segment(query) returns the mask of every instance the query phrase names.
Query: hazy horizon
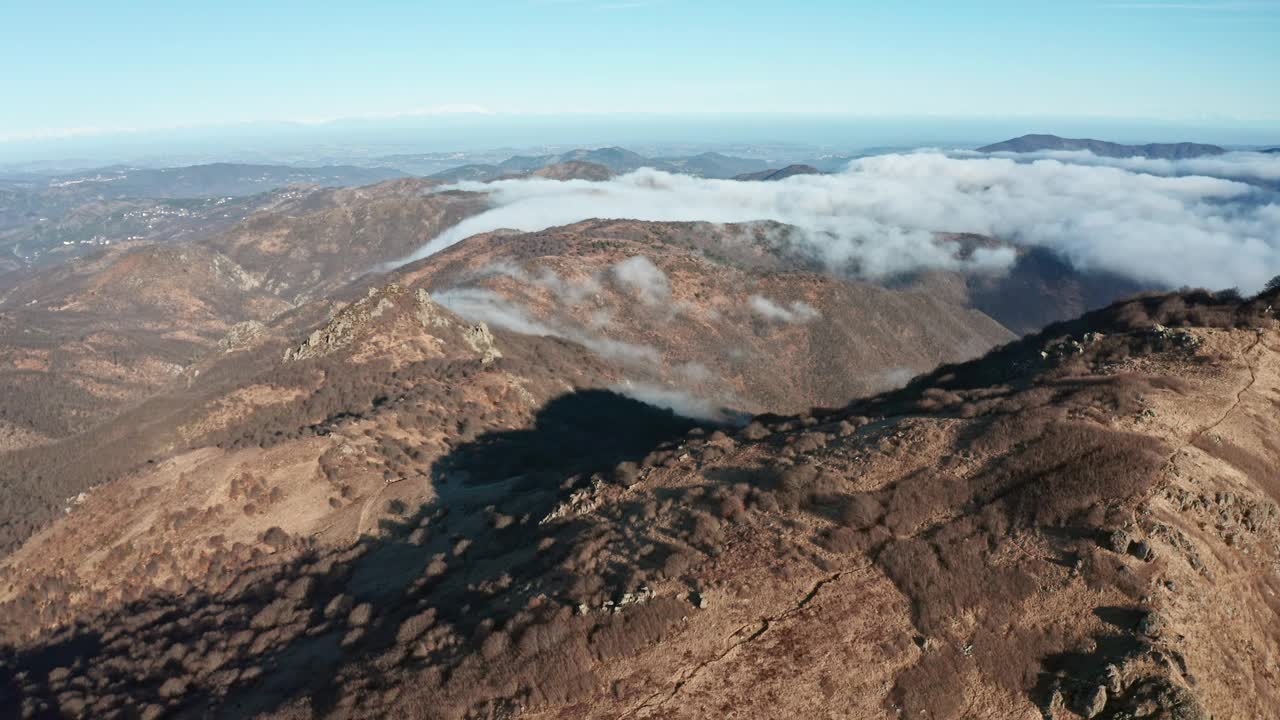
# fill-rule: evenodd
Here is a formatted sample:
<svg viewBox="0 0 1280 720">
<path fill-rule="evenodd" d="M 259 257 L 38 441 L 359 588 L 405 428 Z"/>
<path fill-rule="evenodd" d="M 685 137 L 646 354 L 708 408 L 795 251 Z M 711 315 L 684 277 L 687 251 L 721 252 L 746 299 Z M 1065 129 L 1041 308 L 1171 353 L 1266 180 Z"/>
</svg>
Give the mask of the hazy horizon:
<svg viewBox="0 0 1280 720">
<path fill-rule="evenodd" d="M 0 166 L 170 162 L 195 159 L 294 162 L 402 153 L 564 145 L 796 143 L 845 151 L 878 146 L 972 146 L 1032 132 L 1095 137 L 1119 142 L 1194 141 L 1238 146 L 1280 144 L 1280 96 L 1273 83 L 1280 70 L 1280 2 L 1257 1 L 1053 3 L 1000 0 L 978 4 L 923 0 L 909 5 L 823 0 L 786 4 L 713 0 L 693 5 L 662 0 L 496 0 L 465 4 L 372 2 L 356 8 L 320 7 L 298 2 L 200 4 L 133 2 L 11 7 L 0 24 L 0 64 L 19 70 L 0 75 Z"/>
<path fill-rule="evenodd" d="M 971 148 L 1030 133 L 1094 138 L 1123 143 L 1172 142 L 1205 142 L 1231 147 L 1267 147 L 1280 143 L 1280 131 L 1236 125 L 1199 125 L 1138 119 L 1030 117 L 881 117 L 771 113 L 567 114 L 542 115 L 455 113 L 441 116 L 335 120 L 318 123 L 248 123 L 106 133 L 0 142 L 0 170 L 70 170 L 117 164 L 157 166 L 222 162 L 253 162 L 303 165 L 361 163 L 402 154 L 557 150 L 580 147 L 622 146 L 643 152 L 721 150 L 785 160 L 788 146 L 801 155 L 824 151 L 839 154 L 879 148 Z"/>
</svg>

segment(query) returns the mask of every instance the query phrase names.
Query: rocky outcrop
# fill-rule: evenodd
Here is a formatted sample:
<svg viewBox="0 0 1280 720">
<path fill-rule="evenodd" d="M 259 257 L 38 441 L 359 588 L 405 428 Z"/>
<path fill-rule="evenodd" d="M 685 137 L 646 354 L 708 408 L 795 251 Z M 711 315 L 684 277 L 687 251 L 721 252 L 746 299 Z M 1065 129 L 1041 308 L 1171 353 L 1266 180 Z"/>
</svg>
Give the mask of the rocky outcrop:
<svg viewBox="0 0 1280 720">
<path fill-rule="evenodd" d="M 362 298 L 342 308 L 322 327 L 316 330 L 301 344 L 285 351 L 284 360 L 288 362 L 329 356 L 342 350 L 354 347 L 362 336 L 372 334 L 374 326 L 386 321 L 391 322 L 395 317 L 410 318 L 410 326 L 420 329 L 448 345 L 456 344 L 455 338 L 472 353 L 479 356 L 484 365 L 502 357 L 495 338 L 485 323 L 468 324 L 435 302 L 424 289 L 412 291 L 396 282 L 380 288 L 373 288 Z"/>
<path fill-rule="evenodd" d="M 266 327 L 262 322 L 255 320 L 250 320 L 234 324 L 219 342 L 219 348 L 224 352 L 232 352 L 252 347 L 264 334 Z"/>
<path fill-rule="evenodd" d="M 367 296 L 339 310 L 326 325 L 312 332 L 306 341 L 296 348 L 287 350 L 284 357 L 287 362 L 327 356 L 349 346 L 357 336 L 360 329 L 394 306 L 393 298 L 401 295 L 406 291 L 401 286 L 393 284 L 380 289 L 370 289 Z"/>
</svg>

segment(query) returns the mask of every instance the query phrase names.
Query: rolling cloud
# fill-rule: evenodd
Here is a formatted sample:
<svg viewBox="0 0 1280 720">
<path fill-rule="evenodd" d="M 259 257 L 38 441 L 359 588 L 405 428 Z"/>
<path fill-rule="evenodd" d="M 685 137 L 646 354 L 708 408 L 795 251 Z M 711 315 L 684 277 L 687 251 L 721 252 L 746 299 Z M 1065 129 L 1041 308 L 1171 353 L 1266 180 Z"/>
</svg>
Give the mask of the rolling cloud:
<svg viewBox="0 0 1280 720">
<path fill-rule="evenodd" d="M 1280 182 L 1280 154 L 1239 151 L 1216 155 L 1177 159 L 1146 158 L 1138 156 L 1126 158 L 1099 156 L 1087 151 L 1042 151 L 1031 153 L 953 153 L 958 158 L 976 158 L 989 157 L 1028 161 L 1043 159 L 1055 160 L 1073 164 L 1114 167 L 1141 173 L 1163 176 L 1181 176 L 1198 175 L 1246 181 Z"/>
<path fill-rule="evenodd" d="M 1047 158 L 1025 161 L 999 157 L 968 157 L 924 152 L 862 158 L 841 174 L 796 176 L 779 182 L 741 182 L 696 178 L 643 169 L 606 182 L 527 179 L 461 184 L 464 189 L 488 193 L 493 208 L 466 220 L 435 238 L 405 261 L 427 256 L 474 234 L 504 228 L 533 231 L 593 218 L 727 223 L 774 220 L 800 228 L 792 242 L 835 271 L 872 279 L 922 269 L 1000 272 L 1016 259 L 1010 248 L 982 249 L 963 257 L 955 243 L 937 239 L 937 232 L 976 233 L 1053 249 L 1079 269 L 1106 269 L 1145 282 L 1172 287 L 1188 285 L 1255 291 L 1280 270 L 1280 211 L 1276 191 L 1223 177 L 1179 174 L 1173 164 L 1165 175 L 1141 162 Z M 1221 175 L 1256 178 L 1270 170 L 1254 153 L 1235 153 L 1199 161 L 1178 161 L 1187 172 L 1197 168 Z"/>
</svg>

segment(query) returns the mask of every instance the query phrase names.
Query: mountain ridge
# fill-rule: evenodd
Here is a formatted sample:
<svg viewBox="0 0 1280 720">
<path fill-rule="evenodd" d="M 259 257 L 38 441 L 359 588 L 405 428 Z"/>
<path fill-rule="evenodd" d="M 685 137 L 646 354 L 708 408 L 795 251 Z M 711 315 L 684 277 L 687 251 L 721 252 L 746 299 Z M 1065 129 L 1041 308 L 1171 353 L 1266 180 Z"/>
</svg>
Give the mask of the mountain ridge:
<svg viewBox="0 0 1280 720">
<path fill-rule="evenodd" d="M 978 148 L 977 152 L 990 153 L 1003 152 L 1026 153 L 1046 151 L 1087 151 L 1099 156 L 1110 157 L 1143 157 L 1157 159 L 1180 159 L 1226 153 L 1225 149 L 1220 146 L 1187 142 L 1175 143 L 1151 143 L 1140 145 L 1128 145 L 1092 139 L 1072 139 L 1046 134 L 1030 134 Z"/>
<path fill-rule="evenodd" d="M 1277 700 L 1268 664 L 1280 649 L 1265 591 L 1280 515 L 1266 462 L 1280 451 L 1263 443 L 1275 426 L 1268 395 L 1280 388 L 1280 329 L 1265 296 L 1249 301 L 1192 292 L 1126 301 L 1009 344 L 973 362 L 943 367 L 898 391 L 796 416 L 762 415 L 740 430 L 682 426 L 607 394 L 570 392 L 549 403 L 525 429 L 475 434 L 423 465 L 406 454 L 395 466 L 428 471 L 422 479 L 392 482 L 374 504 L 341 500 L 344 532 L 310 541 L 291 530 L 317 520 L 282 510 L 323 500 L 327 476 L 356 478 L 366 456 L 401 458 L 377 446 L 421 425 L 389 422 L 423 396 L 397 394 L 317 434 L 243 449 L 208 482 L 216 463 L 199 453 L 151 466 L 136 480 L 91 493 L 29 552 L 56 559 L 41 565 L 0 562 L 0 603 L 24 623 L 5 637 L 0 692 L 32 713 L 216 711 L 283 718 L 416 714 L 463 719 L 515 712 L 525 717 L 704 717 L 718 709 L 753 718 L 836 710 L 854 717 L 956 718 L 969 716 L 1156 717 L 1260 716 Z M 416 296 L 389 289 L 369 296 L 370 309 L 391 302 L 386 321 L 418 315 Z M 113 511 L 138 520 L 185 497 L 153 522 L 130 526 L 131 546 L 96 518 Z M 288 452 L 325 455 L 315 476 L 288 471 Z M 1258 650 L 1224 669 L 1221 654 L 1249 642 Z M 489 386 L 503 374 L 499 359 L 468 383 Z M 130 602 L 117 601 L 113 578 L 130 577 Z M 415 482 L 427 492 L 421 507 L 404 507 Z M 1234 582 L 1250 584 L 1258 593 L 1222 594 Z M 90 539 L 104 551 L 89 558 L 77 549 Z M 639 425 L 621 434 L 612 423 L 628 416 Z M 774 698 L 767 708 L 749 700 L 761 691 Z M 568 458 L 564 446 L 599 452 Z"/>
</svg>

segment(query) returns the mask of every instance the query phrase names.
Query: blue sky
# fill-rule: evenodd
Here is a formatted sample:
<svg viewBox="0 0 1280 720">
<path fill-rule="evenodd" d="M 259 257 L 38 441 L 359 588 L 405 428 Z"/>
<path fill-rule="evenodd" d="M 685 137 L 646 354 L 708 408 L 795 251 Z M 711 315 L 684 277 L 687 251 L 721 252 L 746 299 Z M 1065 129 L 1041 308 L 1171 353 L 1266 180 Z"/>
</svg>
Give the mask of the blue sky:
<svg viewBox="0 0 1280 720">
<path fill-rule="evenodd" d="M 1280 122 L 1280 1 L 1076 2 L 1066 0 L 866 2 L 840 1 L 521 0 L 333 3 L 315 2 L 3 2 L 0 12 L 0 140 L 19 141 L 42 136 L 264 121 L 303 121 L 481 109 L 497 113 L 657 112 L 662 113 L 777 112 L 868 116 L 1145 118 L 1163 121 L 1265 127 Z"/>
</svg>

